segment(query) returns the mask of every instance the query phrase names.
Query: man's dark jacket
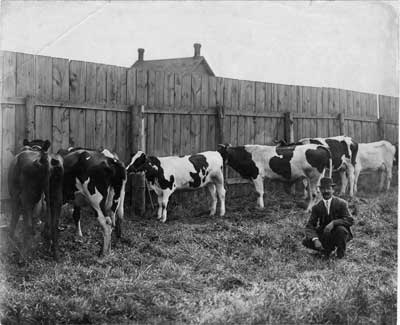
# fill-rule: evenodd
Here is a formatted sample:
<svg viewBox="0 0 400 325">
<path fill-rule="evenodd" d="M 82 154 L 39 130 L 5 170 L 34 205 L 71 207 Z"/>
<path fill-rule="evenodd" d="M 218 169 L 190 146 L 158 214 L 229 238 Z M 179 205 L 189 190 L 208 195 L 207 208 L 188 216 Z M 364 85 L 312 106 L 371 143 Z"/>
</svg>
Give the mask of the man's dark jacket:
<svg viewBox="0 0 400 325">
<path fill-rule="evenodd" d="M 350 228 L 353 225 L 354 221 L 349 212 L 348 205 L 346 201 L 338 197 L 332 196 L 329 215 L 328 215 L 326 207 L 323 200 L 313 206 L 311 216 L 306 226 L 306 237 L 309 239 L 322 236 L 325 226 L 332 221 L 334 222 L 334 226 L 344 226 L 348 230 L 349 234 L 348 240 L 353 238 Z"/>
</svg>

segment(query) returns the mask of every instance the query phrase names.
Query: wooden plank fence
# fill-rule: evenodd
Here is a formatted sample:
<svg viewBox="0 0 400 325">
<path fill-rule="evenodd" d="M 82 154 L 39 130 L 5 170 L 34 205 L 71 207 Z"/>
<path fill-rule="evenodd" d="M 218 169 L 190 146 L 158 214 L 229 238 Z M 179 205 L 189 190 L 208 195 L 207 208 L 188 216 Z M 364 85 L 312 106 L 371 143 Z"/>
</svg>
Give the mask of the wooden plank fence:
<svg viewBox="0 0 400 325">
<path fill-rule="evenodd" d="M 11 158 L 19 151 L 24 138 L 46 138 L 52 142 L 52 151 L 73 146 L 104 148 L 114 151 L 126 162 L 132 152 L 142 148 L 149 154 L 162 156 L 188 154 L 215 149 L 218 143 L 229 141 L 233 146 L 254 143 L 271 145 L 278 139 L 296 140 L 304 137 L 331 136 L 342 134 L 352 136 L 357 142 L 371 142 L 384 138 L 394 143 L 398 143 L 398 123 L 399 101 L 398 97 L 383 96 L 340 89 L 286 85 L 189 74 L 181 75 L 170 72 L 154 71 L 144 71 L 108 65 L 4 51 L 1 55 L 2 74 L 1 85 L 1 126 L 1 199 L 8 196 L 6 177 Z M 228 177 L 233 178 L 238 175 L 229 169 Z M 223 114 L 218 114 L 218 107 L 222 108 Z"/>
</svg>

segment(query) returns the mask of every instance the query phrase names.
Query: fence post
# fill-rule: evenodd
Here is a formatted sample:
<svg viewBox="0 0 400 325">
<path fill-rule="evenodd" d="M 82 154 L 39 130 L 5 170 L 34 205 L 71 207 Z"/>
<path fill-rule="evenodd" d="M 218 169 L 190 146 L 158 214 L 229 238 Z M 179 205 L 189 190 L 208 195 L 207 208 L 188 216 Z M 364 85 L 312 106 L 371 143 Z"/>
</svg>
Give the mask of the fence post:
<svg viewBox="0 0 400 325">
<path fill-rule="evenodd" d="M 385 125 L 384 120 L 381 116 L 378 120 L 378 135 L 381 140 L 385 139 Z"/>
<path fill-rule="evenodd" d="M 134 153 L 139 150 L 145 151 L 145 144 L 144 121 L 144 105 L 132 105 L 131 108 L 131 136 L 132 140 L 131 147 L 131 153 Z M 136 173 L 131 175 L 130 179 L 131 197 L 130 196 L 131 206 L 135 214 L 139 216 L 143 216 L 145 212 L 145 188 L 146 190 L 145 181 L 145 177 L 144 173 Z"/>
<path fill-rule="evenodd" d="M 223 144 L 225 143 L 224 126 L 224 118 L 225 116 L 224 107 L 218 104 L 217 104 L 216 108 L 216 112 L 218 121 L 218 127 L 219 131 L 218 138 L 218 143 Z"/>
<path fill-rule="evenodd" d="M 294 121 L 293 120 L 293 116 L 291 112 L 285 112 L 284 115 L 284 133 L 285 141 L 288 143 L 293 143 L 294 141 L 294 136 L 293 125 Z"/>
<path fill-rule="evenodd" d="M 344 115 L 343 113 L 339 113 L 338 115 L 339 127 L 339 135 L 344 135 L 345 131 L 345 124 Z"/>
<path fill-rule="evenodd" d="M 25 108 L 25 127 L 26 125 L 25 132 L 25 137 L 30 141 L 34 139 L 35 135 L 35 106 L 35 99 L 33 96 L 29 95 L 27 97 L 26 95 Z"/>
</svg>

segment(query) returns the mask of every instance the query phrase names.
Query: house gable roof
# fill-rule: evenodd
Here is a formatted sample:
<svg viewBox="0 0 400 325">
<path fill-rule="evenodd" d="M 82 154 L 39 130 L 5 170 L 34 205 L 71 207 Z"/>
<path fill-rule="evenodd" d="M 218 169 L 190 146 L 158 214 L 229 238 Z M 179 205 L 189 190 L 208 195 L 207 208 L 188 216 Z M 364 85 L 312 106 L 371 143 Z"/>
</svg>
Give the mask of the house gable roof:
<svg viewBox="0 0 400 325">
<path fill-rule="evenodd" d="M 203 56 L 193 56 L 195 57 L 179 58 L 168 59 L 152 60 L 139 60 L 134 63 L 131 67 L 138 69 L 146 69 L 167 71 L 172 72 L 184 74 L 187 73 L 195 73 L 199 66 L 203 65 L 208 73 L 212 76 L 216 76 Z"/>
</svg>

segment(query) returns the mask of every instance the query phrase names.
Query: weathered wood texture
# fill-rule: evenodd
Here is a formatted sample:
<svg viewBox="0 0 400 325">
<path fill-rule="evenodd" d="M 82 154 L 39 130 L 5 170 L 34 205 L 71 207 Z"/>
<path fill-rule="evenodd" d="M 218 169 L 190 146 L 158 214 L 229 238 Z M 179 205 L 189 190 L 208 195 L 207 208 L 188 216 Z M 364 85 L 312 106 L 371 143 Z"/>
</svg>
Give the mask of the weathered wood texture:
<svg viewBox="0 0 400 325">
<path fill-rule="evenodd" d="M 285 135 L 284 112 L 290 112 L 293 120 L 291 133 L 295 141 L 303 137 L 332 136 L 342 133 L 353 137 L 360 142 L 370 142 L 379 140 L 378 117 L 383 117 L 385 138 L 393 143 L 398 143 L 398 117 L 399 101 L 398 97 L 380 96 L 339 89 L 286 85 L 189 74 L 181 75 L 168 72 L 138 70 L 100 64 L 4 51 L 0 52 L 2 68 L 1 142 L 1 197 L 7 197 L 6 176 L 9 164 L 14 154 L 19 151 L 24 137 L 46 137 L 52 142 L 52 152 L 71 146 L 81 146 L 95 148 L 107 148 L 117 153 L 126 162 L 133 150 L 145 149 L 147 153 L 160 156 L 189 154 L 216 149 L 218 143 L 223 142 L 234 145 L 255 144 L 273 145 L 275 140 L 283 139 Z M 223 133 L 219 128 L 216 106 L 223 106 L 225 115 L 222 121 Z M 23 105 L 22 99 L 31 95 L 33 105 Z M 229 169 L 228 177 L 238 176 Z M 141 110 L 142 104 L 144 109 L 143 120 Z"/>
<path fill-rule="evenodd" d="M 1 56 L 2 73 L 1 92 L 1 161 L 1 199 L 8 198 L 7 177 L 8 169 L 11 161 L 15 154 L 19 152 L 24 138 L 45 138 L 52 142 L 51 151 L 56 152 L 61 148 L 67 148 L 71 146 L 79 146 L 91 148 L 107 148 L 115 152 L 125 161 L 130 153 L 129 142 L 129 132 L 130 115 L 128 103 L 133 103 L 136 99 L 136 72 L 133 79 L 127 80 L 128 72 L 127 68 L 35 55 L 2 51 Z M 33 96 L 28 105 L 24 104 L 24 99 L 28 96 Z M 128 94 L 127 87 L 128 83 L 131 88 Z"/>
</svg>

